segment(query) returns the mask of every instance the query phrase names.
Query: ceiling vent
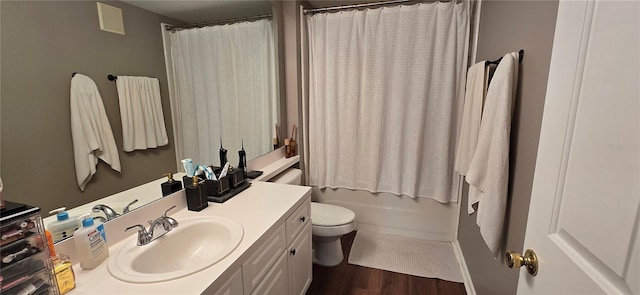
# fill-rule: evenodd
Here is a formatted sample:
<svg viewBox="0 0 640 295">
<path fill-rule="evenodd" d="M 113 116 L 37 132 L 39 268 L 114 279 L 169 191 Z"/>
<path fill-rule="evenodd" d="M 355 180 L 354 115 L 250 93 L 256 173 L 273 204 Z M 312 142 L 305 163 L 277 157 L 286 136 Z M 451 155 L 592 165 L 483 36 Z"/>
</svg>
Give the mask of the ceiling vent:
<svg viewBox="0 0 640 295">
<path fill-rule="evenodd" d="M 103 3 L 97 2 L 98 15 L 99 15 L 100 28 L 101 30 L 119 34 L 123 35 L 125 34 L 124 29 L 122 13 L 121 9 L 113 6 L 107 5 Z"/>
</svg>

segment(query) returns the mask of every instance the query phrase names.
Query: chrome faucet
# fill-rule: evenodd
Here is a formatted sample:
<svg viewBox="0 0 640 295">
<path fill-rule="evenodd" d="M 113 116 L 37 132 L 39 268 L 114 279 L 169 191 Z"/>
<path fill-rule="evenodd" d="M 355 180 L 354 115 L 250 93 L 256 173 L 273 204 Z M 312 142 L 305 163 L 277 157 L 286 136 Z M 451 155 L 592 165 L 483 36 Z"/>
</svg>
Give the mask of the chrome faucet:
<svg viewBox="0 0 640 295">
<path fill-rule="evenodd" d="M 127 213 L 131 211 L 129 207 L 139 201 L 136 199 L 131 202 L 123 209 L 123 213 L 122 214 L 118 214 L 115 210 L 110 207 L 106 205 L 101 204 L 95 205 L 92 209 L 93 212 L 102 212 L 104 213 L 106 217 L 106 221 L 114 219 L 117 217 Z"/>
<path fill-rule="evenodd" d="M 92 208 L 93 213 L 94 212 L 100 212 L 102 211 L 105 215 L 107 220 L 111 220 L 119 216 L 121 214 L 117 214 L 115 210 L 114 210 L 110 207 L 106 205 L 100 204 L 96 205 Z"/>
<path fill-rule="evenodd" d="M 138 202 L 138 199 L 135 199 L 129 203 L 123 210 L 123 211 L 122 215 L 123 214 L 129 213 L 131 211 L 129 207 Z"/>
<path fill-rule="evenodd" d="M 137 246 L 143 246 L 160 237 L 171 231 L 174 228 L 178 226 L 178 221 L 171 217 L 167 216 L 168 212 L 177 206 L 173 206 L 168 209 L 159 217 L 152 221 L 147 221 L 150 225 L 148 231 L 144 226 L 139 224 L 131 226 L 125 229 L 125 232 L 134 229 L 138 229 L 138 233 Z"/>
</svg>

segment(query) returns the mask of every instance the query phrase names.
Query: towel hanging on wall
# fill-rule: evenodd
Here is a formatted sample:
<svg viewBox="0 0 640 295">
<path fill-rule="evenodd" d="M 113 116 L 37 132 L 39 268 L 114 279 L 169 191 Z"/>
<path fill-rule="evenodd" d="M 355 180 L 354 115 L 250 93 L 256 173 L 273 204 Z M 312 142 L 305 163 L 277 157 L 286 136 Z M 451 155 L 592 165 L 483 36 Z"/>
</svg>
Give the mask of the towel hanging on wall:
<svg viewBox="0 0 640 295">
<path fill-rule="evenodd" d="M 111 168 L 119 172 L 121 171 L 119 156 L 112 131 L 103 104 L 102 99 L 95 83 L 91 78 L 81 74 L 74 74 L 71 80 L 70 103 L 71 127 L 77 182 L 82 191 L 96 172 L 97 159 L 101 159 L 112 167 Z"/>
<path fill-rule="evenodd" d="M 481 119 L 483 105 L 487 89 L 487 79 L 488 69 L 485 65 L 484 61 L 472 65 L 468 70 L 463 112 L 459 138 L 456 153 L 455 169 L 462 175 L 466 175 L 471 161 L 476 148 Z"/>
<path fill-rule="evenodd" d="M 487 92 L 478 138 L 477 146 L 466 175 L 466 180 L 475 190 L 470 189 L 469 200 L 478 200 L 477 223 L 483 238 L 495 257 L 497 257 L 501 247 L 508 192 L 510 135 L 513 104 L 517 88 L 518 74 L 518 53 L 514 52 L 505 55 L 496 70 Z"/>
<path fill-rule="evenodd" d="M 142 150 L 166 145 L 168 142 L 161 102 L 159 83 L 157 78 L 127 76 L 118 76 L 116 82 L 119 100 L 123 133 L 123 151 L 128 152 L 136 150 Z"/>
</svg>

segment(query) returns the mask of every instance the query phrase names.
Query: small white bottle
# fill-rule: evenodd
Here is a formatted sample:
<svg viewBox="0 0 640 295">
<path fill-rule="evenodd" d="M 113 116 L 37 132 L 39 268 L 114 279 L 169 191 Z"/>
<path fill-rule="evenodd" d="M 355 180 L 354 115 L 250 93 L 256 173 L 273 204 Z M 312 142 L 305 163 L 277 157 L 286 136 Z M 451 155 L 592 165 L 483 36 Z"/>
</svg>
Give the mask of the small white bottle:
<svg viewBox="0 0 640 295">
<path fill-rule="evenodd" d="M 109 250 L 106 240 L 106 236 L 103 223 L 95 224 L 93 219 L 88 212 L 80 216 L 79 219 L 82 219 L 82 225 L 83 227 L 77 230 L 74 235 L 74 240 L 76 248 L 76 251 L 81 268 L 87 270 L 95 268 L 108 258 L 109 254 Z"/>
<path fill-rule="evenodd" d="M 48 225 L 48 229 L 52 236 L 54 243 L 61 241 L 69 237 L 73 236 L 74 232 L 78 229 L 78 222 L 75 217 L 70 219 L 65 207 L 60 207 L 62 208 L 55 209 L 49 212 L 51 214 L 56 214 L 56 221 L 52 222 Z"/>
</svg>

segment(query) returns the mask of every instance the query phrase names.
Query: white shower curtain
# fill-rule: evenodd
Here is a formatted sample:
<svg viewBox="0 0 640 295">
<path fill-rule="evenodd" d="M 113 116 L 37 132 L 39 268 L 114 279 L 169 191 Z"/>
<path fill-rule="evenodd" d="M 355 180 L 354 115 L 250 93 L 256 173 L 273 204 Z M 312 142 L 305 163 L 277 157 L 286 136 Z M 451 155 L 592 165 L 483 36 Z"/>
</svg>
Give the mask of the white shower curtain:
<svg viewBox="0 0 640 295">
<path fill-rule="evenodd" d="M 468 41 L 468 2 L 458 3 L 451 1 L 399 6 L 365 10 L 315 14 L 307 17 L 309 46 L 308 143 L 308 173 L 310 186 L 344 188 L 390 193 L 412 197 L 428 197 L 443 203 L 457 202 L 458 175 L 453 168 L 456 139 L 463 95 Z"/>
<path fill-rule="evenodd" d="M 171 103 L 175 120 L 174 125 L 177 159 L 192 158 L 196 164 L 219 164 L 218 151 L 222 137 L 224 147 L 228 150 L 228 161 L 235 167 L 238 163 L 238 151 L 243 140 L 248 160 L 272 150 L 271 140 L 273 127 L 277 121 L 278 111 L 273 37 L 271 20 L 264 20 L 184 30 L 171 33 L 170 39 L 173 76 Z"/>
</svg>

